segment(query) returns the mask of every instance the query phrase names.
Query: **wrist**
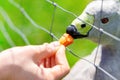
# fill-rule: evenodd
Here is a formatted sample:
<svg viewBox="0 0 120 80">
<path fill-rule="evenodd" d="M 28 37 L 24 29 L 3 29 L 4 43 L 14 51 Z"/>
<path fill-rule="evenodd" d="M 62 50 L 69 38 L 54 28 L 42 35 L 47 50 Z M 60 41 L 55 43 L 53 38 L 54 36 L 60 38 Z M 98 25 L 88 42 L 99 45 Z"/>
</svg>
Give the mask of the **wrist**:
<svg viewBox="0 0 120 80">
<path fill-rule="evenodd" d="M 0 80 L 10 80 L 11 78 L 11 71 L 12 73 L 11 68 L 12 70 L 11 66 L 12 66 L 11 62 L 10 58 L 11 60 L 10 55 L 11 54 L 1 53 L 0 54 Z"/>
</svg>

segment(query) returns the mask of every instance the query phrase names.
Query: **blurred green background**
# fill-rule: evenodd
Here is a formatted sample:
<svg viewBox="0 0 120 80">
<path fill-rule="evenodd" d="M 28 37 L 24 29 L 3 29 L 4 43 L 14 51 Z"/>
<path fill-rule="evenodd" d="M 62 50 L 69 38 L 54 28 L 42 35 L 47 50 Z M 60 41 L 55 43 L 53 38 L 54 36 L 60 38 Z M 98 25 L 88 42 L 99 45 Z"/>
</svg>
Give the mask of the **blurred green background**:
<svg viewBox="0 0 120 80">
<path fill-rule="evenodd" d="M 27 44 L 24 42 L 22 37 L 15 32 L 17 31 L 12 30 L 10 26 L 10 22 L 8 22 L 4 19 L 3 14 L 5 17 L 5 13 L 2 13 L 5 11 L 11 20 L 15 27 L 19 29 L 27 38 L 29 40 L 30 44 L 35 45 L 44 44 L 42 43 L 48 42 L 48 43 L 53 41 L 50 35 L 47 33 L 37 28 L 30 23 L 21 12 L 21 11 L 11 4 L 10 3 L 8 0 L 0 0 L 0 38 L 0 51 L 4 50 L 8 48 L 13 47 L 7 42 L 10 41 L 8 38 L 5 38 L 6 33 L 10 34 L 8 36 L 12 39 L 15 44 L 15 46 L 23 46 Z M 49 3 L 45 0 L 13 0 L 16 2 L 21 5 L 33 20 L 39 25 L 47 29 L 48 30 L 50 30 L 50 28 L 54 6 Z M 71 23 L 75 18 L 75 17 L 57 8 L 55 14 L 55 18 L 53 28 L 52 27 L 52 32 L 59 38 L 65 33 L 67 26 L 69 26 Z M 96 44 L 86 39 L 77 39 L 79 40 L 75 40 L 73 44 L 68 47 L 71 49 L 76 54 L 77 54 L 82 57 L 87 55 L 90 54 L 96 45 Z M 88 3 L 92 1 L 93 0 L 55 0 L 59 5 L 68 10 L 78 15 L 80 15 Z M 67 51 L 66 50 L 66 54 L 70 65 L 72 67 L 78 59 Z"/>
</svg>

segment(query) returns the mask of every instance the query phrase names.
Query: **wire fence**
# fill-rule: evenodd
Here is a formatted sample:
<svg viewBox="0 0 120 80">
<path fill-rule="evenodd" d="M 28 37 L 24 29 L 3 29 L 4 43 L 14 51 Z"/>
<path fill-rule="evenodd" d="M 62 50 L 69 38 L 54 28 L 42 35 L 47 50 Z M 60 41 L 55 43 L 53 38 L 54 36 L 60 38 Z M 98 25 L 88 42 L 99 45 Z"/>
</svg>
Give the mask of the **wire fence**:
<svg viewBox="0 0 120 80">
<path fill-rule="evenodd" d="M 54 39 L 58 40 L 58 39 L 54 34 L 53 32 L 52 34 L 52 28 L 54 21 L 55 9 L 58 8 L 64 12 L 68 13 L 69 14 L 70 14 L 76 18 L 77 18 L 81 21 L 91 26 L 95 29 L 99 31 L 100 32 L 101 32 L 114 39 L 118 41 L 120 41 L 120 38 L 117 37 L 107 32 L 101 28 L 99 28 L 95 26 L 94 25 L 84 21 L 78 18 L 78 16 L 72 12 L 67 10 L 59 5 L 53 1 L 49 0 L 46 0 L 46 2 L 48 2 L 54 6 L 54 10 L 53 17 L 51 22 L 50 31 L 39 25 L 32 19 L 24 9 L 22 6 L 15 2 L 13 1 L 15 0 L 9 0 L 9 2 L 13 5 L 19 10 L 21 11 L 21 12 L 30 23 L 36 28 L 44 31 L 48 34 L 52 36 Z M 13 31 L 20 35 L 23 40 L 26 44 L 27 45 L 31 44 L 30 43 L 28 39 L 26 37 L 13 23 L 5 10 L 1 7 L 0 8 L 0 12 L 4 19 L 8 24 Z M 98 66 L 86 59 L 82 57 L 81 57 L 73 52 L 74 51 L 68 48 L 66 49 L 74 56 L 78 58 L 82 59 L 91 64 L 95 66 L 95 67 L 103 72 L 109 77 L 114 80 L 119 80 L 116 78 L 112 75 L 99 66 Z M 0 27 L 1 25 L 0 29 L 2 33 L 3 33 L 7 41 L 11 46 L 15 46 L 14 40 L 13 42 L 11 38 L 4 27 L 3 23 L 1 21 L 0 23 Z"/>
</svg>

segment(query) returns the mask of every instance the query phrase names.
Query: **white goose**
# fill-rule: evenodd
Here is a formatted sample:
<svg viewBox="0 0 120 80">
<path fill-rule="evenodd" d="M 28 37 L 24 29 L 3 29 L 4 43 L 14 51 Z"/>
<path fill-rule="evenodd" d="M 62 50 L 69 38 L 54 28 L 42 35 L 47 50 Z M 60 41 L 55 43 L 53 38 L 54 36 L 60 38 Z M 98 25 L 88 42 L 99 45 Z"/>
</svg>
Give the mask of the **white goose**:
<svg viewBox="0 0 120 80">
<path fill-rule="evenodd" d="M 93 41 L 98 43 L 99 41 L 99 39 L 101 39 L 100 44 L 97 48 L 95 48 L 93 52 L 88 56 L 84 58 L 94 63 L 94 59 L 96 65 L 101 67 L 119 80 L 120 80 L 120 42 L 115 40 L 112 38 L 106 35 L 101 33 L 97 30 L 88 25 L 83 22 L 81 22 L 77 17 L 72 23 L 70 27 L 68 27 L 67 32 L 67 33 L 71 34 L 74 38 L 81 38 L 85 37 Z M 82 14 L 82 15 L 79 16 L 79 18 L 96 26 L 99 27 L 108 32 L 111 34 L 115 35 L 116 37 L 120 38 L 120 1 L 118 0 L 96 0 L 92 2 L 91 2 L 86 8 Z M 77 62 L 71 70 L 69 74 L 63 79 L 68 80 L 113 80 L 113 79 L 109 77 L 104 73 L 100 70 L 95 68 L 95 66 L 91 64 L 86 61 L 82 60 L 81 60 Z M 95 61 L 95 56 L 97 52 L 96 60 Z M 101 34 L 101 38 L 100 36 Z"/>
</svg>

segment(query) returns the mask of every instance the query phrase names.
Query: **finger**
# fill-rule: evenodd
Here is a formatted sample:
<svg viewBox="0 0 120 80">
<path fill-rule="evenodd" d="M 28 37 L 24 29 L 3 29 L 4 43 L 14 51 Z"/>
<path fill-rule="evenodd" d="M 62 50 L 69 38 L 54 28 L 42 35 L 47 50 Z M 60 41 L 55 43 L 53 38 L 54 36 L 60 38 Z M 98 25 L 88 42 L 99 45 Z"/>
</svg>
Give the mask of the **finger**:
<svg viewBox="0 0 120 80">
<path fill-rule="evenodd" d="M 61 46 L 58 50 L 55 57 L 56 65 L 57 66 L 54 66 L 51 70 L 54 75 L 56 75 L 56 77 L 63 77 L 64 76 L 69 72 L 70 68 L 67 61 L 65 54 L 65 47 L 63 46 Z M 59 72 L 59 73 L 58 74 L 58 72 Z"/>
<path fill-rule="evenodd" d="M 51 42 L 53 43 L 42 45 L 44 46 L 41 46 L 40 50 L 39 54 L 40 52 L 40 57 L 43 58 L 47 58 L 54 55 L 56 53 L 58 45 L 59 46 L 60 46 L 59 42 Z"/>
<path fill-rule="evenodd" d="M 55 66 L 56 65 L 55 60 L 55 56 L 54 54 L 51 58 L 51 67 Z"/>
<path fill-rule="evenodd" d="M 65 47 L 64 46 L 60 46 L 57 52 L 56 53 L 55 60 L 56 58 L 56 64 L 59 65 L 64 65 L 68 66 L 68 62 L 65 54 Z"/>
<path fill-rule="evenodd" d="M 45 61 L 45 66 L 43 67 L 47 68 L 50 68 L 51 64 L 51 59 L 50 58 L 46 58 Z"/>
<path fill-rule="evenodd" d="M 34 50 L 37 51 L 32 55 L 36 56 L 34 58 L 38 59 L 42 59 L 47 58 L 55 54 L 57 50 L 57 47 L 61 45 L 60 44 L 59 42 L 53 42 L 49 44 L 44 44 L 40 46 L 34 46 Z"/>
</svg>

